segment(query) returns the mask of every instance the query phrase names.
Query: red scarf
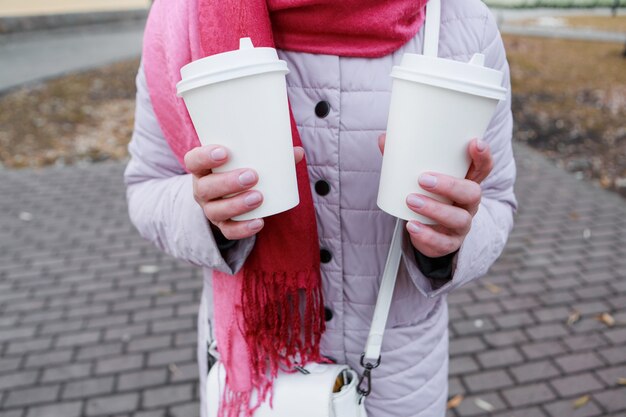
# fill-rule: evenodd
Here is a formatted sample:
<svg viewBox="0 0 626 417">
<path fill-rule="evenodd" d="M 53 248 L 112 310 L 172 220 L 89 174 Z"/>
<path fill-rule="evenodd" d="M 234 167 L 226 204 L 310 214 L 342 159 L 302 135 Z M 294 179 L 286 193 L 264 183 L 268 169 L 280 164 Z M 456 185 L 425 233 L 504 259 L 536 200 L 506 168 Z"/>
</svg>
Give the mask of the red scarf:
<svg viewBox="0 0 626 417">
<path fill-rule="evenodd" d="M 154 110 L 165 137 L 173 151 L 182 163 L 185 153 L 200 145 L 183 102 L 175 94 L 175 83 L 180 80 L 180 68 L 187 63 L 206 56 L 238 48 L 239 38 L 249 36 L 256 46 L 267 46 L 296 51 L 344 56 L 379 57 L 395 51 L 414 36 L 423 24 L 425 0 L 182 0 L 176 1 L 156 0 L 149 16 L 144 41 L 143 64 Z M 256 390 L 260 402 L 267 398 L 279 369 L 291 370 L 295 364 L 321 360 L 319 345 L 324 325 L 317 229 L 306 163 L 297 165 L 300 204 L 290 211 L 265 219 L 265 227 L 257 236 L 255 247 L 241 271 L 234 276 L 213 271 L 213 284 L 216 332 L 221 360 L 226 369 L 226 392 L 220 413 L 229 417 L 251 416 L 258 404 L 250 404 L 251 393 Z M 294 145 L 302 146 L 299 135 L 292 117 L 292 132 Z"/>
</svg>

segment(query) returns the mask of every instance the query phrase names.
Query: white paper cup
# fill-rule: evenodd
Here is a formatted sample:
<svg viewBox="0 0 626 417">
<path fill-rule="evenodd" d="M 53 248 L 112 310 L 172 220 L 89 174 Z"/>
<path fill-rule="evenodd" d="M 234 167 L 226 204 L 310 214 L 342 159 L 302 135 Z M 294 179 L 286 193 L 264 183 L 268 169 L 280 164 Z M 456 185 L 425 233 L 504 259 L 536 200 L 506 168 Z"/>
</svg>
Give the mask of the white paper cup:
<svg viewBox="0 0 626 417">
<path fill-rule="evenodd" d="M 379 208 L 396 217 L 406 220 L 416 220 L 426 224 L 435 224 L 433 220 L 412 211 L 406 204 L 407 197 L 413 193 L 423 194 L 447 203 L 446 199 L 423 190 L 418 183 L 419 175 L 428 171 L 464 178 L 471 163 L 468 152 L 468 145 L 472 138 L 482 138 L 499 101 L 506 98 L 506 89 L 501 88 L 502 72 L 483 67 L 484 56 L 478 54 L 468 63 L 414 54 L 405 54 L 401 64 L 392 71 L 393 83 L 384 154 L 377 203 Z"/>
<path fill-rule="evenodd" d="M 240 49 L 211 56 L 192 62 L 181 69 L 182 80 L 177 84 L 178 95 L 183 98 L 202 145 L 217 144 L 225 146 L 229 152 L 228 162 L 212 171 L 220 173 L 242 168 L 255 169 L 260 180 L 252 189 L 257 190 L 263 194 L 264 199 L 261 206 L 243 215 L 232 218 L 239 221 L 265 217 L 289 210 L 299 204 L 299 199 L 285 77 L 288 72 L 287 65 L 284 61 L 279 60 L 275 48 L 254 48 L 249 38 L 242 38 Z"/>
</svg>

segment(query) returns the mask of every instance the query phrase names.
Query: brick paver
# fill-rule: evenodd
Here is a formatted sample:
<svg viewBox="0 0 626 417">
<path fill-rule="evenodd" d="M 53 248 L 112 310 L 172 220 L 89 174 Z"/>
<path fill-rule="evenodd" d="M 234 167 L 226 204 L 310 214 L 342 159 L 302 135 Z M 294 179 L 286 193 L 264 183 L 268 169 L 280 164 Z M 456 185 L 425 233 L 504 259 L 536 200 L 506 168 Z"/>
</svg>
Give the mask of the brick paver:
<svg viewBox="0 0 626 417">
<path fill-rule="evenodd" d="M 202 281 L 200 271 L 159 252 L 138 236 L 128 219 L 121 178 L 123 163 L 104 164 L 39 170 L 0 171 L 0 417 L 65 416 L 198 417 L 197 370 L 195 363 L 195 317 Z M 617 416 L 626 413 L 626 389 L 618 384 L 626 375 L 626 208 L 624 199 L 576 179 L 554 167 L 536 153 L 522 146 L 516 146 L 519 176 L 517 186 L 520 208 L 511 238 L 503 254 L 486 277 L 450 295 L 451 338 L 450 395 L 462 394 L 465 398 L 457 408 L 449 412 L 450 417 L 481 416 L 524 417 Z M 610 313 L 617 320 L 611 328 L 597 319 L 599 313 Z M 587 403 L 575 410 L 574 401 L 589 394 Z M 580 319 L 571 325 L 566 322 L 573 311 L 578 311 Z"/>
<path fill-rule="evenodd" d="M 193 416 L 198 414 L 194 323 L 202 282 L 200 271 L 161 253 L 138 236 L 128 219 L 121 176 L 124 164 L 114 163 L 79 167 L 38 170 L 0 171 L 0 416 L 33 417 L 124 416 Z M 143 265 L 153 266 L 154 273 L 141 273 Z"/>
</svg>

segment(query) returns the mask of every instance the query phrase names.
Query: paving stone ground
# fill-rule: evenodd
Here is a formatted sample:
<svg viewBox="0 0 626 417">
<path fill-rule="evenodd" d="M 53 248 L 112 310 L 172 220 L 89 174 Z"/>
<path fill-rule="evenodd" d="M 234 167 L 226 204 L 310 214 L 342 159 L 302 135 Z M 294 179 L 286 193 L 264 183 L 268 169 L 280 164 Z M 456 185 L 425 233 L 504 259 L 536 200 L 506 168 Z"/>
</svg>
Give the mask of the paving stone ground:
<svg viewBox="0 0 626 417">
<path fill-rule="evenodd" d="M 198 270 L 159 252 L 139 237 L 128 220 L 122 182 L 123 163 L 107 163 L 88 166 L 0 172 L 0 417 L 76 417 L 81 416 L 198 417 L 197 372 L 195 362 L 195 322 L 202 278 Z M 626 412 L 626 387 L 617 382 L 626 375 L 626 201 L 557 169 L 533 151 L 517 145 L 519 210 L 515 228 L 503 255 L 485 278 L 450 295 L 451 344 L 450 395 L 463 394 L 465 398 L 449 417 L 488 415 L 503 417 L 543 417 L 624 416 Z M 616 322 L 611 328 L 596 319 L 596 315 L 609 312 Z M 575 308 L 581 320 L 569 326 L 566 319 Z M 590 398 L 585 405 L 575 410 L 573 402 L 586 394 Z"/>
</svg>

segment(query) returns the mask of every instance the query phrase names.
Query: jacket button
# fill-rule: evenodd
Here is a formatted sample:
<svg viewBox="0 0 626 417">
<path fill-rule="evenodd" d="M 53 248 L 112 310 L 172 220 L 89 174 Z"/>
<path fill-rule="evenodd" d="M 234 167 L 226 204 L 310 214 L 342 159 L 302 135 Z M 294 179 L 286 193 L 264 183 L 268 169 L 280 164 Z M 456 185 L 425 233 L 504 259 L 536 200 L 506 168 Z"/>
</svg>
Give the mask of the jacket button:
<svg viewBox="0 0 626 417">
<path fill-rule="evenodd" d="M 331 321 L 333 317 L 333 313 L 331 309 L 327 307 L 325 307 L 324 310 L 324 317 L 326 322 Z"/>
<path fill-rule="evenodd" d="M 332 256 L 331 252 L 326 249 L 321 249 L 320 252 L 320 259 L 322 263 L 326 263 L 325 264 L 330 262 L 332 258 Z"/>
<path fill-rule="evenodd" d="M 330 112 L 330 104 L 326 101 L 319 101 L 315 107 L 315 114 L 320 118 L 325 118 Z"/>
<path fill-rule="evenodd" d="M 320 180 L 315 183 L 315 190 L 317 194 L 323 196 L 327 195 L 330 191 L 330 186 L 328 182 L 324 180 Z"/>
</svg>

